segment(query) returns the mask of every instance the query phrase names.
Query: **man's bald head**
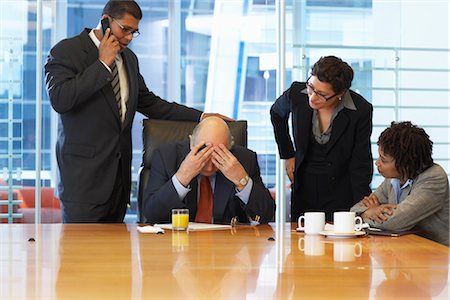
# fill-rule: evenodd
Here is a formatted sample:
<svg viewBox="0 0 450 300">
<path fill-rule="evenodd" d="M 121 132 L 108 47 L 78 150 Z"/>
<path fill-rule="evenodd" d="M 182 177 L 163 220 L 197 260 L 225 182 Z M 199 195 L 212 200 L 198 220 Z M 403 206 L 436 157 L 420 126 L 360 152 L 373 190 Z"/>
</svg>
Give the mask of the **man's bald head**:
<svg viewBox="0 0 450 300">
<path fill-rule="evenodd" d="M 194 129 L 192 134 L 191 143 L 191 147 L 196 145 L 202 141 L 203 141 L 207 144 L 211 144 L 215 146 L 220 144 L 224 144 L 229 150 L 232 145 L 232 137 L 228 126 L 224 120 L 220 118 L 216 117 L 208 117 L 199 123 Z"/>
</svg>

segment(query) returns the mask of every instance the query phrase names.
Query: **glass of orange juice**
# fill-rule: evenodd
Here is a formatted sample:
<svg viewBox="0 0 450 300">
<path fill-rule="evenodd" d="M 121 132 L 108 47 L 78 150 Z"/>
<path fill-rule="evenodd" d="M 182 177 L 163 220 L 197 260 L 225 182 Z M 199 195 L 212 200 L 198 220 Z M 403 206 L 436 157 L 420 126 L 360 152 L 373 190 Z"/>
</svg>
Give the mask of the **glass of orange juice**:
<svg viewBox="0 0 450 300">
<path fill-rule="evenodd" d="M 172 228 L 175 230 L 187 230 L 189 222 L 189 210 L 187 209 L 182 209 L 176 208 L 178 209 L 172 209 Z"/>
</svg>

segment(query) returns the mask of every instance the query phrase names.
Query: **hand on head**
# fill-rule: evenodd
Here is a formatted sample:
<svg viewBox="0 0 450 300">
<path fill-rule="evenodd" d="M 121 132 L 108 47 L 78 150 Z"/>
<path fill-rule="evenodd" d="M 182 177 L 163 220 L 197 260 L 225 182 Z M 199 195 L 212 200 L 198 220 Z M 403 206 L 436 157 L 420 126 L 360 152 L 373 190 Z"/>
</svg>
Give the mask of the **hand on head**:
<svg viewBox="0 0 450 300">
<path fill-rule="evenodd" d="M 202 141 L 194 146 L 183 161 L 180 166 L 176 174 L 177 179 L 183 186 L 187 186 L 193 178 L 199 174 L 205 166 L 209 162 L 213 152 L 213 148 L 212 144 L 206 144 L 206 147 L 204 141 Z"/>
<path fill-rule="evenodd" d="M 223 173 L 225 177 L 231 181 L 238 187 L 240 179 L 247 175 L 245 170 L 242 165 L 232 153 L 228 149 L 224 144 L 220 144 L 214 147 L 214 151 L 211 159 L 213 163 L 217 168 L 219 170 Z"/>
<path fill-rule="evenodd" d="M 210 176 L 214 174 L 218 171 L 222 172 L 227 179 L 238 185 L 241 179 L 247 175 L 242 165 L 231 152 L 232 140 L 228 126 L 223 119 L 216 116 L 211 116 L 200 122 L 195 128 L 191 137 L 191 150 L 181 165 L 177 173 L 177 177 L 180 181 L 180 183 L 185 184 L 179 179 L 190 180 L 199 174 L 206 176 Z M 207 147 L 199 151 L 199 149 L 206 143 Z"/>
</svg>

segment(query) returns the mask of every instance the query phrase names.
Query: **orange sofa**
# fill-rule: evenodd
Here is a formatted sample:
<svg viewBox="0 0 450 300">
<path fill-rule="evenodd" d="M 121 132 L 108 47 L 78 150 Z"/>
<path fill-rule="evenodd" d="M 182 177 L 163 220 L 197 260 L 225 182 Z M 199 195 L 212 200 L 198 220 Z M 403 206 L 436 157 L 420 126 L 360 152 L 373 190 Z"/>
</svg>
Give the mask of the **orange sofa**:
<svg viewBox="0 0 450 300">
<path fill-rule="evenodd" d="M 61 223 L 61 212 L 60 203 L 58 198 L 54 196 L 54 188 L 50 187 L 41 187 L 41 223 Z M 35 223 L 35 206 L 36 202 L 35 195 L 35 187 L 23 187 L 19 190 L 16 190 L 17 195 L 17 199 L 23 200 L 19 206 L 17 212 L 23 214 L 22 223 Z"/>
</svg>

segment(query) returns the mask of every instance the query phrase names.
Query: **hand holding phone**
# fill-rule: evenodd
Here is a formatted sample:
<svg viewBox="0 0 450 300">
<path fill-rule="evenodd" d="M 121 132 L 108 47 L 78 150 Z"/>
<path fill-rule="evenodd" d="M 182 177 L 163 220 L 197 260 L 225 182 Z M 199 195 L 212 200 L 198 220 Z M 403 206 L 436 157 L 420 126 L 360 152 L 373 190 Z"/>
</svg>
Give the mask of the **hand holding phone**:
<svg viewBox="0 0 450 300">
<path fill-rule="evenodd" d="M 102 32 L 104 36 L 106 31 L 109 27 L 110 29 L 110 23 L 108 17 L 106 17 L 102 19 L 101 22 Z"/>
<path fill-rule="evenodd" d="M 101 28 L 103 36 L 100 42 L 99 49 L 99 59 L 104 63 L 111 67 L 115 57 L 120 51 L 120 45 L 116 37 L 112 33 L 109 19 L 106 15 L 101 21 Z M 105 34 L 108 28 L 110 29 L 109 34 Z"/>
</svg>

